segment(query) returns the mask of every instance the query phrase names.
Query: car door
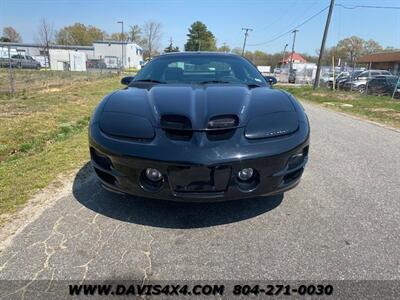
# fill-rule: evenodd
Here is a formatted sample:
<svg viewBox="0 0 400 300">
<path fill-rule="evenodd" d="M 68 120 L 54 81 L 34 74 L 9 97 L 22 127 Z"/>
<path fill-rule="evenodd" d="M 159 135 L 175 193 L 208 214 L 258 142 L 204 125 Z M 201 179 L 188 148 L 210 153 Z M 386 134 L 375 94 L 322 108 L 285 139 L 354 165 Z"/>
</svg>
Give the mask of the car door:
<svg viewBox="0 0 400 300">
<path fill-rule="evenodd" d="M 385 78 L 372 78 L 368 84 L 368 94 L 380 95 L 381 94 L 386 82 Z"/>
</svg>

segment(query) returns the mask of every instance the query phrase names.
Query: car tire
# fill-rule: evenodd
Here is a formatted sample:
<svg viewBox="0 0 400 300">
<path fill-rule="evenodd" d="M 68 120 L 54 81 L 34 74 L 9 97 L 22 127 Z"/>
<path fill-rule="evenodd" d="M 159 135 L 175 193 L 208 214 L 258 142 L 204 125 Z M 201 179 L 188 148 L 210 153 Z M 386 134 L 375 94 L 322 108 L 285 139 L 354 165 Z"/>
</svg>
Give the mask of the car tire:
<svg viewBox="0 0 400 300">
<path fill-rule="evenodd" d="M 365 94 L 366 90 L 366 86 L 364 85 L 360 85 L 357 89 L 357 91 L 361 94 Z"/>
</svg>

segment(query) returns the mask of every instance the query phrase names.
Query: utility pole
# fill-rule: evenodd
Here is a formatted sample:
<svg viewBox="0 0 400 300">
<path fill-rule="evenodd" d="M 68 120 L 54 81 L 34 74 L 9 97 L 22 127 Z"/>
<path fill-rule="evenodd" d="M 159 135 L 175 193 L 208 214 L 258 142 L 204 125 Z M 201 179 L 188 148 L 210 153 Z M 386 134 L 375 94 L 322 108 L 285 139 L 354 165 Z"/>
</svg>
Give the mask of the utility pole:
<svg viewBox="0 0 400 300">
<path fill-rule="evenodd" d="M 328 32 L 334 5 L 335 1 L 336 0 L 331 0 L 330 4 L 327 18 L 325 27 L 319 55 L 317 68 L 315 80 L 314 82 L 313 89 L 316 89 L 319 85 L 320 73 L 321 61 L 323 56 L 326 40 Z"/>
<path fill-rule="evenodd" d="M 290 60 L 290 68 L 289 75 L 292 74 L 293 70 L 293 60 L 295 45 L 296 38 L 296 34 L 299 30 L 296 29 L 292 31 L 293 35 L 292 48 Z"/>
<path fill-rule="evenodd" d="M 249 31 L 253 31 L 253 29 L 249 28 L 242 28 L 242 31 L 245 31 L 244 36 L 245 34 L 244 39 L 244 40 L 242 52 L 242 56 L 244 56 L 246 43 L 248 34 Z"/>
<path fill-rule="evenodd" d="M 116 22 L 122 25 L 121 38 L 121 70 L 123 70 L 124 66 L 124 23 L 125 22 L 121 21 Z"/>
<path fill-rule="evenodd" d="M 283 68 L 283 66 L 286 54 L 286 50 L 288 46 L 287 42 L 284 47 L 283 53 L 282 62 L 281 68 Z"/>
</svg>

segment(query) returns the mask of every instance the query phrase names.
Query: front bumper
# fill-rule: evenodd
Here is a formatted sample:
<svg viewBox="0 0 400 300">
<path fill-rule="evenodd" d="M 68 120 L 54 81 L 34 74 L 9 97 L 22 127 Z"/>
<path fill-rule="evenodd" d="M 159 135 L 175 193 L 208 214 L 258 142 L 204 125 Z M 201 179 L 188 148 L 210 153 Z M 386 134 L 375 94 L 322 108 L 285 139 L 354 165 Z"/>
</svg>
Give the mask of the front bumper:
<svg viewBox="0 0 400 300">
<path fill-rule="evenodd" d="M 269 143 L 262 145 L 244 145 L 238 148 L 234 136 L 232 141 L 218 144 L 204 152 L 204 148 L 194 147 L 185 148 L 184 143 L 179 147 L 175 146 L 175 159 L 170 161 L 167 151 L 168 147 L 158 147 L 159 155 L 154 155 L 152 146 L 148 144 L 148 151 L 133 153 L 121 146 L 112 150 L 110 148 L 114 141 L 96 128 L 90 128 L 89 140 L 92 164 L 99 180 L 105 188 L 114 192 L 144 197 L 178 201 L 211 201 L 241 199 L 248 197 L 265 196 L 284 192 L 296 186 L 299 182 L 308 159 L 309 131 L 308 133 L 308 124 L 302 128 L 303 132 L 297 132 L 295 136 L 279 138 L 275 143 Z M 144 176 L 144 171 L 148 168 L 154 168 L 160 171 L 163 175 L 162 183 L 156 186 L 152 185 Z M 244 183 L 238 179 L 237 174 L 242 168 L 253 168 L 256 172 L 251 181 Z M 224 157 L 218 149 L 227 144 L 233 149 L 241 149 L 237 152 L 225 152 Z M 294 164 L 291 159 L 292 155 L 302 153 L 304 158 Z M 242 135 L 239 131 L 238 137 L 240 140 Z M 163 135 L 159 131 L 156 136 Z M 212 157 L 205 153 L 213 153 Z M 133 146 L 135 150 L 141 147 Z M 152 157 L 138 157 L 143 155 Z M 282 151 L 287 146 L 288 150 Z M 123 153 L 127 151 L 132 154 Z"/>
</svg>

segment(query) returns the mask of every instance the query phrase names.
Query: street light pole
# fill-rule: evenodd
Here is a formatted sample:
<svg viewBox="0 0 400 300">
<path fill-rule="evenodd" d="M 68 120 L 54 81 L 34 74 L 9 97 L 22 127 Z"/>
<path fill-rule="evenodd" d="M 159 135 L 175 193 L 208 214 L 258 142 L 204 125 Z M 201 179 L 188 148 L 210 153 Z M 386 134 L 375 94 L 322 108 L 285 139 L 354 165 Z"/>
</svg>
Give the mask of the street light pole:
<svg viewBox="0 0 400 300">
<path fill-rule="evenodd" d="M 246 43 L 248 34 L 248 31 L 253 31 L 253 29 L 249 28 L 242 28 L 242 31 L 246 31 L 245 32 L 244 36 L 245 34 L 244 40 L 242 52 L 242 56 L 244 56 Z"/>
<path fill-rule="evenodd" d="M 116 22 L 122 25 L 121 38 L 121 70 L 123 70 L 124 66 L 124 23 L 125 22 L 121 21 Z"/>
</svg>

